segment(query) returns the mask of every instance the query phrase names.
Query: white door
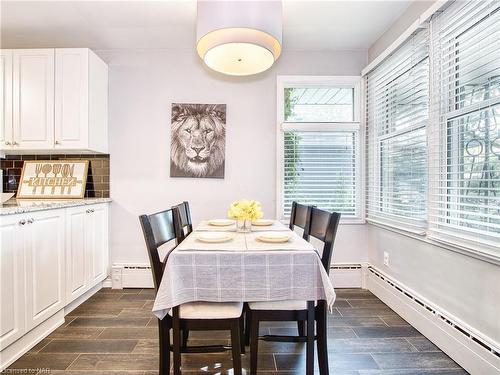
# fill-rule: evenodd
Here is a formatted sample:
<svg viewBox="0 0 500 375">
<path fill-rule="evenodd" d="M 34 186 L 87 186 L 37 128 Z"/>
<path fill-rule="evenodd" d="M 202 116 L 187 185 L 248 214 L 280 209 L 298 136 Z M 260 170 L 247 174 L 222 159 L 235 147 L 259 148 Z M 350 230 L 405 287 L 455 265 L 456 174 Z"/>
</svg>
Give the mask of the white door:
<svg viewBox="0 0 500 375">
<path fill-rule="evenodd" d="M 87 266 L 86 243 L 86 234 L 87 209 L 83 207 L 66 208 L 66 259 L 66 305 L 85 292 L 88 288 Z"/>
<path fill-rule="evenodd" d="M 0 226 L 0 293 L 1 297 L 0 310 L 0 351 L 23 335 L 26 331 L 25 312 L 24 251 L 23 232 L 25 228 L 19 223 L 20 219 L 19 215 L 11 215 L 1 217 Z"/>
<path fill-rule="evenodd" d="M 87 239 L 89 258 L 89 278 L 91 286 L 102 281 L 107 277 L 108 259 L 108 208 L 107 204 L 89 206 L 90 212 L 88 216 L 87 235 Z"/>
<path fill-rule="evenodd" d="M 55 145 L 56 149 L 87 148 L 88 144 L 89 108 L 88 104 L 89 92 L 89 54 L 88 49 L 82 48 L 55 49 Z"/>
<path fill-rule="evenodd" d="M 13 116 L 14 150 L 49 149 L 54 148 L 54 49 L 33 49 L 31 50 L 13 50 Z"/>
<path fill-rule="evenodd" d="M 12 77 L 13 73 L 12 68 L 12 50 L 4 50 L 0 50 L 0 150 L 7 150 L 11 149 L 13 140 L 12 137 Z"/>
<path fill-rule="evenodd" d="M 31 329 L 64 307 L 65 303 L 65 265 L 64 242 L 65 229 L 64 224 L 64 210 L 49 210 L 44 211 L 28 213 L 29 220 L 34 222 L 26 224 L 26 288 L 27 328 Z"/>
</svg>

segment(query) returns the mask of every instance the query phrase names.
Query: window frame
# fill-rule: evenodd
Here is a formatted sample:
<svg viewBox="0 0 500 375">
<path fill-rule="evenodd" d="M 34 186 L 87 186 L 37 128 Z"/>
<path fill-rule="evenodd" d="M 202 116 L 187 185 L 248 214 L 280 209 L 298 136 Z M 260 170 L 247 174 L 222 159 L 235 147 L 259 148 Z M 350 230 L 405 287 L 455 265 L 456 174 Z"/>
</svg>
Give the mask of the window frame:
<svg viewBox="0 0 500 375">
<path fill-rule="evenodd" d="M 355 165 L 356 173 L 355 177 L 356 213 L 355 217 L 342 217 L 340 224 L 366 224 L 365 215 L 364 168 L 365 142 L 364 131 L 364 119 L 361 112 L 364 95 L 361 76 L 277 76 L 277 97 L 276 150 L 277 155 L 276 174 L 276 211 L 278 219 L 286 222 L 290 218 L 283 215 L 283 211 L 284 146 L 284 131 L 330 131 L 355 133 L 357 139 L 355 153 L 356 161 Z M 349 122 L 285 122 L 284 113 L 284 88 L 297 87 L 301 86 L 308 87 L 312 86 L 319 87 L 329 87 L 333 86 L 350 88 L 354 89 L 353 102 L 353 121 Z"/>
</svg>

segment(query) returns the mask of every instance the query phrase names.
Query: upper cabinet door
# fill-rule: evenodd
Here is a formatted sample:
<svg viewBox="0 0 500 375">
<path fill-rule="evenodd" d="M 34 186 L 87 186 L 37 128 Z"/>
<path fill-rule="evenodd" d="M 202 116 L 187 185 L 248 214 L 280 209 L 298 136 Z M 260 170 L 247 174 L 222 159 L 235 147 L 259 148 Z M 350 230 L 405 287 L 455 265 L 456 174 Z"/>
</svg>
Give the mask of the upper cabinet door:
<svg viewBox="0 0 500 375">
<path fill-rule="evenodd" d="M 32 49 L 30 50 L 13 50 L 13 129 L 14 135 L 13 140 L 14 150 L 53 149 L 54 147 L 54 49 Z"/>
<path fill-rule="evenodd" d="M 0 50 L 0 150 L 11 149 L 12 145 L 12 81 L 12 50 Z"/>
<path fill-rule="evenodd" d="M 89 141 L 88 137 L 89 129 L 89 50 L 85 48 L 66 48 L 64 49 L 55 49 L 55 149 L 84 149 L 89 147 Z"/>
</svg>

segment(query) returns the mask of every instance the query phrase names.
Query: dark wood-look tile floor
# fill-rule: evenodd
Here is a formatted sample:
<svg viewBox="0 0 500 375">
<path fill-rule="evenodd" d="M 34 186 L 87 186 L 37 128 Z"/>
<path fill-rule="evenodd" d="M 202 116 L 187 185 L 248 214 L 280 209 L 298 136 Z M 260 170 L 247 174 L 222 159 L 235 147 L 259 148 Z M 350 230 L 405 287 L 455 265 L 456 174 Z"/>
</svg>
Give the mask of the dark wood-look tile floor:
<svg viewBox="0 0 500 375">
<path fill-rule="evenodd" d="M 157 375 L 158 365 L 158 353 L 157 322 L 151 311 L 154 295 L 151 289 L 133 289 L 119 290 L 103 289 L 68 315 L 65 324 L 59 328 L 13 364 L 9 369 L 42 369 L 39 374 L 96 375 Z M 328 320 L 329 355 L 330 375 L 462 375 L 467 373 L 428 340 L 370 292 L 358 289 L 338 289 L 335 307 Z M 305 351 L 304 344 L 261 342 L 259 346 L 259 374 L 304 374 Z M 183 374 L 221 374 L 232 373 L 231 354 L 227 352 L 211 354 L 182 354 Z M 225 332 L 191 332 L 189 344 L 198 345 L 205 343 L 229 343 L 229 334 Z M 296 334 L 296 324 L 287 322 L 279 323 L 262 323 L 261 334 Z M 242 358 L 245 374 L 249 372 L 249 354 Z"/>
</svg>

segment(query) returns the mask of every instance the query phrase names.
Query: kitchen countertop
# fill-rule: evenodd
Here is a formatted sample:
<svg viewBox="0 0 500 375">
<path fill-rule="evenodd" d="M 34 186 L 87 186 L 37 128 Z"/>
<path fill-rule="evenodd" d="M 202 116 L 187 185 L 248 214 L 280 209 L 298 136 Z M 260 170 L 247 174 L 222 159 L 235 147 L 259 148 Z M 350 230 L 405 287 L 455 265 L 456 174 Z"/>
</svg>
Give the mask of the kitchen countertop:
<svg viewBox="0 0 500 375">
<path fill-rule="evenodd" d="M 44 200 L 18 199 L 12 198 L 0 205 L 0 216 L 7 215 L 20 214 L 29 212 L 64 208 L 78 206 L 88 205 L 111 202 L 112 198 L 89 198 L 65 200 Z"/>
</svg>

